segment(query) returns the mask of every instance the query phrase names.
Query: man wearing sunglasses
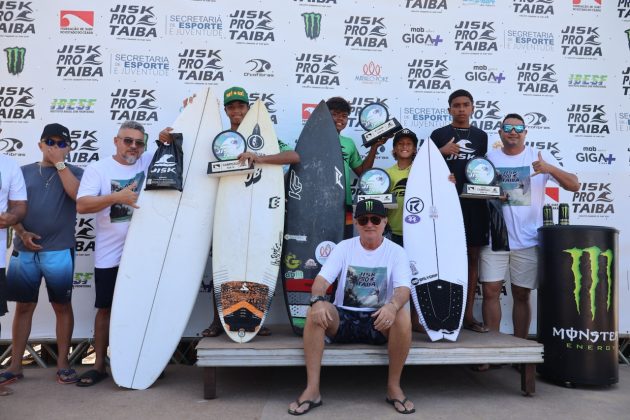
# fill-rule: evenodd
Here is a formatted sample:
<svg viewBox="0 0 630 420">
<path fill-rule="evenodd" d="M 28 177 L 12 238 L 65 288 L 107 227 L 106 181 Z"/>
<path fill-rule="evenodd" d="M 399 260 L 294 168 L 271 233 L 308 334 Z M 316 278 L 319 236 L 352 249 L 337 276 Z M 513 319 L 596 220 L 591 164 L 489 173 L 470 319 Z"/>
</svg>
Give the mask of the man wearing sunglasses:
<svg viewBox="0 0 630 420">
<path fill-rule="evenodd" d="M 41 280 L 44 276 L 50 302 L 55 313 L 58 352 L 57 365 L 57 383 L 68 384 L 78 382 L 76 371 L 69 366 L 68 357 L 74 322 L 71 300 L 73 284 L 76 208 L 75 200 L 83 170 L 75 166 L 63 163 L 71 148 L 70 132 L 64 125 L 54 123 L 45 126 L 38 145 L 42 155 L 42 161 L 22 166 L 29 202 L 28 209 L 22 222 L 15 225 L 14 250 L 10 259 L 7 277 L 9 288 L 9 299 L 16 302 L 13 325 L 11 365 L 0 376 L 22 378 L 22 358 L 30 333 L 33 314 L 37 304 Z"/>
<path fill-rule="evenodd" d="M 500 175 L 500 183 L 506 197 L 502 210 L 508 234 L 509 251 L 493 251 L 489 245 L 481 251 L 481 277 L 483 296 L 482 310 L 485 324 L 492 330 L 498 331 L 501 319 L 500 294 L 507 269 L 510 273 L 513 309 L 514 336 L 527 338 L 531 319 L 530 298 L 531 290 L 537 289 L 537 230 L 542 224 L 542 208 L 544 204 L 545 186 L 550 179 L 566 190 L 575 191 L 579 190 L 579 182 L 576 175 L 566 172 L 551 164 L 554 158 L 545 151 L 538 151 L 524 144 L 527 132 L 523 118 L 517 114 L 507 114 L 499 131 L 502 147 L 489 151 L 486 157 L 493 163 Z"/>
<path fill-rule="evenodd" d="M 308 385 L 298 399 L 289 405 L 289 414 L 300 415 L 323 404 L 320 389 L 320 368 L 325 342 L 346 343 L 362 343 L 378 345 L 388 343 L 389 365 L 386 400 L 399 413 L 407 414 L 415 412 L 414 404 L 406 398 L 400 386 L 400 376 L 411 345 L 411 321 L 407 304 L 409 300 L 411 272 L 408 258 L 402 247 L 382 236 L 387 223 L 386 210 L 380 201 L 370 199 L 358 202 L 354 215 L 354 224 L 360 236 L 341 241 L 333 250 L 312 285 L 311 308 L 308 313 L 303 336 Z M 337 280 L 338 284 L 333 303 L 327 301 L 326 291 Z"/>
<path fill-rule="evenodd" d="M 96 301 L 95 335 L 94 346 L 96 357 L 94 368 L 84 373 L 76 384 L 83 387 L 93 385 L 108 377 L 105 367 L 109 337 L 109 321 L 116 278 L 126 236 L 134 209 L 138 208 L 136 202 L 152 157 L 153 153 L 144 153 L 147 140 L 144 127 L 135 121 L 127 121 L 122 124 L 113 140 L 115 148 L 115 154 L 93 163 L 87 167 L 82 178 L 77 196 L 77 211 L 82 214 L 95 213 L 96 227 L 95 225 L 96 239 L 94 256 Z M 168 132 L 164 130 L 160 133 L 159 140 L 166 143 L 169 139 Z"/>
</svg>

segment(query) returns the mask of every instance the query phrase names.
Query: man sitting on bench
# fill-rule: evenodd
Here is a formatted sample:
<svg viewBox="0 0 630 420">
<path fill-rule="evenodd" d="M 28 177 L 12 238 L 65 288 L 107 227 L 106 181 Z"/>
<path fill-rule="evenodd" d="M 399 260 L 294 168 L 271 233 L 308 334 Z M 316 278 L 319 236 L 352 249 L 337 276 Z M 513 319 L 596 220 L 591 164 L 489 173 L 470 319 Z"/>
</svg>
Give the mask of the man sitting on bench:
<svg viewBox="0 0 630 420">
<path fill-rule="evenodd" d="M 408 258 L 403 248 L 382 236 L 387 223 L 386 210 L 380 201 L 370 199 L 357 203 L 353 221 L 360 236 L 341 241 L 333 250 L 313 283 L 311 303 L 304 330 L 304 350 L 307 373 L 307 386 L 298 399 L 290 404 L 288 412 L 293 415 L 301 415 L 323 404 L 320 392 L 320 373 L 325 341 L 336 343 L 363 343 L 379 345 L 388 342 L 389 365 L 386 401 L 400 413 L 407 414 L 415 412 L 414 404 L 406 398 L 400 386 L 401 373 L 411 345 L 411 321 L 407 304 L 409 300 L 411 272 Z M 334 304 L 327 301 L 325 291 L 339 278 Z"/>
</svg>

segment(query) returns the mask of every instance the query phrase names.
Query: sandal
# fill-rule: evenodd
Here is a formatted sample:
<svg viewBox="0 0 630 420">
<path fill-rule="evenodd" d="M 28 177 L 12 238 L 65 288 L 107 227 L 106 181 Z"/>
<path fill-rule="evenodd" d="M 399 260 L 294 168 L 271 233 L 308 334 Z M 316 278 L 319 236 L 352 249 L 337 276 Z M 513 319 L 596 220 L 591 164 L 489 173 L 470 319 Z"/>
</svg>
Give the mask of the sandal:
<svg viewBox="0 0 630 420">
<path fill-rule="evenodd" d="M 474 320 L 472 322 L 463 325 L 463 328 L 469 330 L 479 333 L 485 333 L 489 332 L 489 329 L 483 325 L 484 324 L 478 321 Z"/>
<path fill-rule="evenodd" d="M 259 336 L 270 336 L 272 333 L 270 329 L 264 326 L 262 326 L 259 330 L 257 334 Z"/>
<path fill-rule="evenodd" d="M 77 373 L 73 368 L 69 368 L 67 369 L 59 369 L 56 374 L 57 376 L 57 383 L 62 384 L 72 384 L 78 382 L 79 380 Z"/>
<path fill-rule="evenodd" d="M 11 372 L 7 371 L 3 371 L 5 372 L 0 373 L 0 385 L 8 385 L 13 383 L 24 378 L 24 375 L 21 373 L 15 374 Z"/>
<path fill-rule="evenodd" d="M 322 405 L 324 401 L 320 400 L 319 402 L 315 402 L 311 400 L 305 400 L 301 402 L 298 400 L 296 400 L 297 405 L 296 409 L 306 404 L 307 408 L 303 411 L 299 412 L 294 409 L 288 409 L 289 414 L 297 416 L 302 415 L 307 413 L 312 409 L 316 408 Z"/>
<path fill-rule="evenodd" d="M 87 387 L 92 386 L 96 384 L 109 377 L 108 372 L 101 372 L 95 369 L 93 369 L 85 372 L 81 375 L 76 383 L 77 386 L 82 387 Z"/>
<path fill-rule="evenodd" d="M 207 328 L 202 331 L 201 335 L 204 337 L 216 337 L 220 335 L 224 332 L 223 328 L 221 324 L 215 324 L 213 323 Z"/>
<path fill-rule="evenodd" d="M 387 398 L 385 399 L 387 403 L 392 405 L 397 412 L 401 414 L 411 414 L 416 412 L 415 408 L 408 409 L 405 407 L 405 403 L 410 400 L 409 399 L 405 397 L 402 401 L 398 399 L 390 399 L 389 397 L 385 397 Z M 402 408 L 403 409 L 399 409 L 396 405 L 397 402 Z"/>
</svg>

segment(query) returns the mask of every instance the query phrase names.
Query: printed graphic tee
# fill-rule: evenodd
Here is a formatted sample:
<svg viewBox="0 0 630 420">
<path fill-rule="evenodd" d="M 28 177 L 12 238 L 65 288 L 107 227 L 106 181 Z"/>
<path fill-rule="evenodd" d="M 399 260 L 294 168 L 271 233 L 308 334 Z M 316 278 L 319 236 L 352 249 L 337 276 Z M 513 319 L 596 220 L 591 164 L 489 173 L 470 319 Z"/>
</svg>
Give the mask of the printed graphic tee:
<svg viewBox="0 0 630 420">
<path fill-rule="evenodd" d="M 85 169 L 76 199 L 86 196 L 97 196 L 108 195 L 126 188 L 131 185 L 134 192 L 140 193 L 146 174 L 147 169 L 153 154 L 145 152 L 133 165 L 124 165 L 119 163 L 110 156 L 92 164 Z M 96 213 L 96 227 L 95 250 L 94 255 L 96 268 L 110 268 L 119 266 L 125 239 L 133 212 L 133 207 L 117 203 Z"/>
<path fill-rule="evenodd" d="M 367 250 L 361 245 L 359 236 L 340 242 L 332 251 L 319 274 L 331 284 L 339 280 L 334 302 L 336 306 L 353 311 L 363 311 L 370 312 L 375 311 L 391 300 L 395 287 L 410 287 L 411 274 L 409 261 L 404 249 L 386 238 L 376 250 Z"/>
<path fill-rule="evenodd" d="M 537 246 L 537 230 L 542 224 L 542 208 L 544 204 L 545 187 L 548 180 L 557 181 L 548 174 L 539 174 L 532 177 L 533 171 L 532 162 L 538 161 L 538 151 L 530 147 L 526 147 L 519 155 L 507 155 L 500 149 L 494 149 L 487 153 L 487 157 L 495 166 L 500 175 L 500 185 L 508 199 L 502 206 L 503 214 L 508 232 L 510 249 L 517 250 Z M 542 151 L 543 160 L 554 163 L 555 159 L 546 151 Z"/>
</svg>

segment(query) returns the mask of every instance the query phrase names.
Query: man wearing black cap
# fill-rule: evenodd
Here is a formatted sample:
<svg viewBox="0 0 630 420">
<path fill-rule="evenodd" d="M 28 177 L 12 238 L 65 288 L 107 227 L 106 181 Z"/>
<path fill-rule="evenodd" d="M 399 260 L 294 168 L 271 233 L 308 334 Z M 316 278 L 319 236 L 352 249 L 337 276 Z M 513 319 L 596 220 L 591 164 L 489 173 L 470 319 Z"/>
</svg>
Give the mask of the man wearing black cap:
<svg viewBox="0 0 630 420">
<path fill-rule="evenodd" d="M 55 313 L 58 351 L 57 366 L 57 382 L 63 384 L 75 383 L 78 379 L 75 370 L 69 367 L 68 357 L 74 322 L 71 300 L 73 283 L 76 209 L 75 201 L 83 169 L 63 163 L 71 148 L 71 140 L 69 130 L 61 124 L 53 123 L 45 126 L 38 145 L 42 153 L 42 161 L 22 166 L 22 170 L 29 199 L 28 209 L 22 222 L 15 225 L 14 250 L 9 263 L 7 278 L 10 300 L 16 302 L 13 324 L 11 365 L 0 376 L 9 381 L 22 378 L 22 356 L 30 334 L 32 319 L 38 300 L 41 278 L 45 278 L 49 299 Z"/>
<path fill-rule="evenodd" d="M 290 404 L 288 412 L 293 415 L 300 415 L 323 404 L 320 389 L 320 368 L 325 342 L 344 343 L 362 343 L 378 345 L 388 342 L 389 366 L 386 400 L 399 413 L 408 414 L 415 411 L 413 403 L 406 398 L 400 386 L 402 370 L 410 348 L 411 334 L 410 316 L 406 305 L 409 300 L 411 275 L 409 262 L 404 249 L 382 236 L 387 223 L 386 210 L 380 201 L 369 199 L 358 203 L 354 215 L 354 222 L 360 236 L 341 241 L 333 250 L 313 283 L 311 300 L 303 335 L 307 378 L 307 386 L 298 399 Z M 326 289 L 338 279 L 338 285 L 333 303 L 328 302 L 325 296 Z"/>
</svg>

